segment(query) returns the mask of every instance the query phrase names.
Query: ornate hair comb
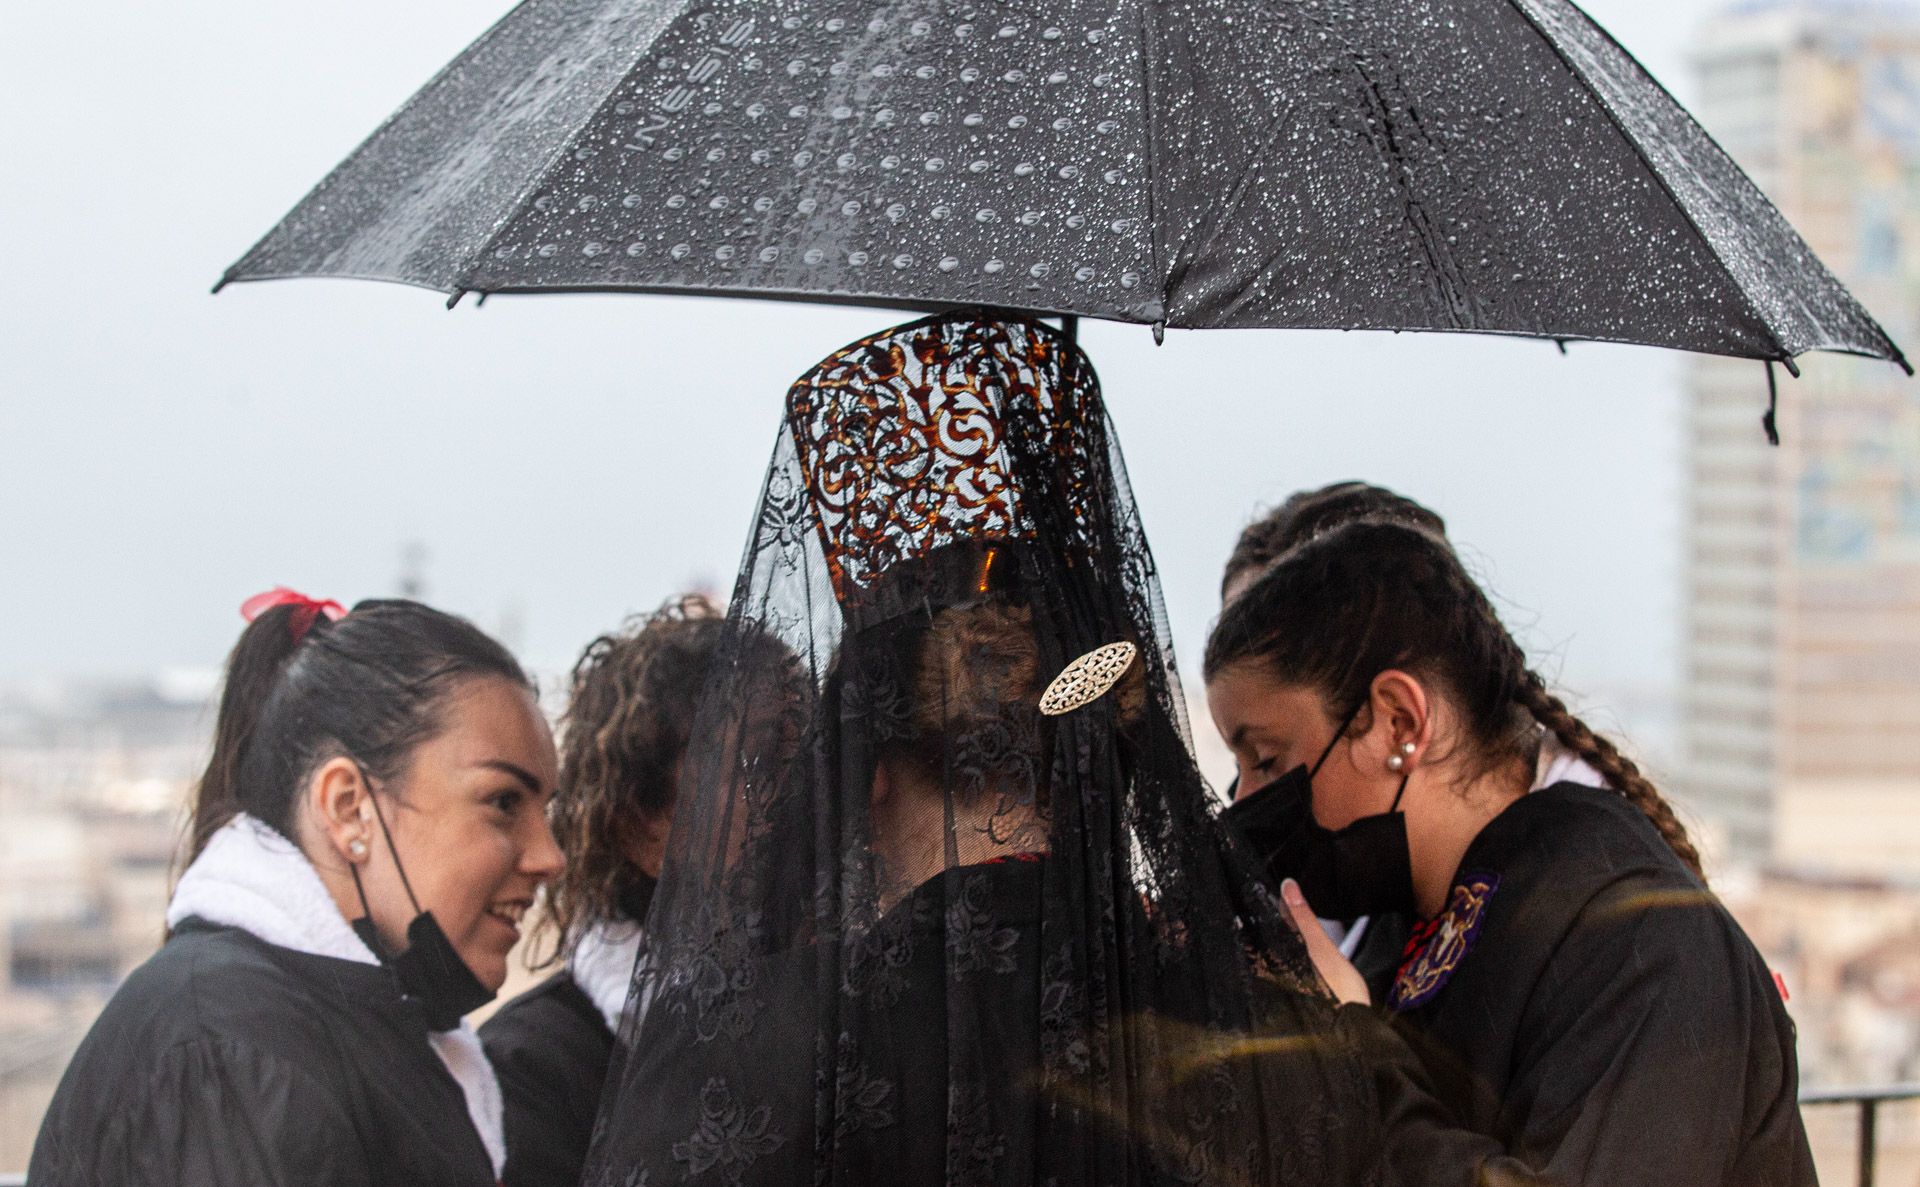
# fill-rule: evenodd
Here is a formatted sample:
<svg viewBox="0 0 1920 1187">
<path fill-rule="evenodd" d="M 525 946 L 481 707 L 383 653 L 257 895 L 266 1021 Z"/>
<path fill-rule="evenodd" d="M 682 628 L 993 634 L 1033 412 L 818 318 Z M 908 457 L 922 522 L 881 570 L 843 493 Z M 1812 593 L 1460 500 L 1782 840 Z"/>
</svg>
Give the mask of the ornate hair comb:
<svg viewBox="0 0 1920 1187">
<path fill-rule="evenodd" d="M 1075 659 L 1053 679 L 1040 698 L 1039 707 L 1043 715 L 1059 716 L 1084 707 L 1109 692 L 1127 672 L 1137 657 L 1138 649 L 1133 643 L 1123 641 L 1104 645 Z"/>
</svg>

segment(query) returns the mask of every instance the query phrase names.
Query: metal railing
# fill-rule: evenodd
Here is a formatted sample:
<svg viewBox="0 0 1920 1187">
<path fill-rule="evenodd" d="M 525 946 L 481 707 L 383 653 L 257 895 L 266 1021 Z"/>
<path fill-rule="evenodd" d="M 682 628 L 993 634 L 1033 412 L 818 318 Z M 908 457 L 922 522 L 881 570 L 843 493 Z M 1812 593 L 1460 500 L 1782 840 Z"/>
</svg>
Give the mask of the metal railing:
<svg viewBox="0 0 1920 1187">
<path fill-rule="evenodd" d="M 1855 1105 L 1859 1106 L 1857 1148 L 1857 1187 L 1873 1187 L 1877 1152 L 1877 1122 L 1879 1106 L 1885 1103 L 1920 1099 L 1920 1082 L 1889 1085 L 1877 1088 L 1844 1088 L 1813 1090 L 1801 1093 L 1801 1107 Z M 8 1187 L 3 1181 L 0 1187 Z"/>
</svg>

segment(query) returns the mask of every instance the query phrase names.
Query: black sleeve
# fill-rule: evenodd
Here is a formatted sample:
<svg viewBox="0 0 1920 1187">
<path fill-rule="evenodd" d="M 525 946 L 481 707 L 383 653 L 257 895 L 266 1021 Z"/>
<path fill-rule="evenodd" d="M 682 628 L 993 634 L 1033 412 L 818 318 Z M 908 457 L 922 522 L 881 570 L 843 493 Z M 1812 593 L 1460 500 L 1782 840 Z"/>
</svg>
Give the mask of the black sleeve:
<svg viewBox="0 0 1920 1187">
<path fill-rule="evenodd" d="M 597 1017 L 585 1017 L 545 986 L 502 1009 L 481 1028 L 482 1041 L 501 1086 L 507 1157 L 501 1180 L 508 1187 L 572 1187 L 579 1182 L 600 1100 L 613 1040 Z"/>
<path fill-rule="evenodd" d="M 337 1094 L 306 1071 L 272 1054 L 221 1039 L 178 1044 L 163 1052 L 139 1085 L 92 1083 L 72 1086 L 95 1101 L 62 1115 L 89 1119 L 82 1133 L 52 1117 L 36 1145 L 28 1177 L 38 1187 L 131 1187 L 135 1184 L 200 1185 L 207 1187 L 368 1187 L 372 1181 L 364 1146 Z"/>
<path fill-rule="evenodd" d="M 1798 1086 L 1792 1032 L 1769 972 L 1739 928 L 1705 889 L 1678 889 L 1632 880 L 1617 883 L 1589 902 L 1532 994 L 1512 1093 L 1528 1102 L 1521 1139 L 1525 1156 L 1543 1161 L 1564 1181 L 1625 1186 L 1748 1182 L 1812 1186 L 1815 1177 L 1796 1102 Z"/>
<path fill-rule="evenodd" d="M 1620 1187 L 1765 1183 L 1789 1187 L 1812 1187 L 1816 1180 L 1795 1103 L 1797 1084 L 1791 1037 L 1770 978 L 1733 922 L 1703 892 L 1656 891 L 1626 883 L 1590 902 L 1531 995 L 1507 1100 L 1518 1112 L 1512 1147 L 1460 1127 L 1437 1100 L 1414 1053 L 1388 1023 L 1361 1006 L 1342 1008 L 1342 1021 L 1371 1055 L 1390 1161 L 1402 1182 L 1422 1184 L 1555 1184 Z"/>
</svg>

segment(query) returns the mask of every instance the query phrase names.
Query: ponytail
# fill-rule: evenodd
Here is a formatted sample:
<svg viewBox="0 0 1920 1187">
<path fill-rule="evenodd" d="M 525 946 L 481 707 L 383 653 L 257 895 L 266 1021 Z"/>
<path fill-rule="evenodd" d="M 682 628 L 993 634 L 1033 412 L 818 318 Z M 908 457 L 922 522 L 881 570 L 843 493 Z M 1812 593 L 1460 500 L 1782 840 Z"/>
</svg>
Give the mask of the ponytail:
<svg viewBox="0 0 1920 1187">
<path fill-rule="evenodd" d="M 1633 761 L 1620 752 L 1608 739 L 1593 730 L 1569 710 L 1563 701 L 1548 690 L 1543 680 L 1529 669 L 1524 675 L 1517 699 L 1541 726 L 1553 734 L 1566 748 L 1600 773 L 1608 785 L 1641 810 L 1673 851 L 1702 882 L 1706 880 L 1699 853 L 1675 811 Z"/>
<path fill-rule="evenodd" d="M 292 621 L 298 607 L 282 604 L 265 611 L 248 624 L 228 658 L 214 733 L 213 751 L 207 767 L 193 794 L 187 828 L 186 865 L 198 857 L 212 835 L 243 811 L 239 783 L 242 763 L 269 695 L 300 644 Z M 327 624 L 322 620 L 314 624 L 324 630 Z"/>
</svg>

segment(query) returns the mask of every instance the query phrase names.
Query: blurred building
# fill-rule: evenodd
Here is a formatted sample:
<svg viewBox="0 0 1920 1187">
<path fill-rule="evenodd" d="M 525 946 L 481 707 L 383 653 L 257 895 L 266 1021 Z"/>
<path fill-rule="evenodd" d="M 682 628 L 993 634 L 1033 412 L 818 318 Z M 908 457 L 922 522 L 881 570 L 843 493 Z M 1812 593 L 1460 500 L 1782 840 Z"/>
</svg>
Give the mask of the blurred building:
<svg viewBox="0 0 1920 1187">
<path fill-rule="evenodd" d="M 1898 878 L 1920 871 L 1920 387 L 1887 364 L 1816 356 L 1798 382 L 1781 373 L 1780 447 L 1770 448 L 1760 426 L 1767 385 L 1759 363 L 1702 358 L 1690 370 L 1686 657 L 1683 752 L 1689 805 L 1709 819 L 1721 861 Z M 1702 29 L 1698 41 L 1696 114 L 1903 347 L 1920 349 L 1920 15 L 1906 7 L 1792 0 L 1730 8 Z"/>
<path fill-rule="evenodd" d="M 26 692 L 0 690 L 0 1174 L 24 1168 L 41 1115 L 72 1052 L 118 981 L 159 946 L 168 882 L 187 788 L 206 756 L 209 680 L 161 680 L 118 685 L 74 686 Z"/>
</svg>

